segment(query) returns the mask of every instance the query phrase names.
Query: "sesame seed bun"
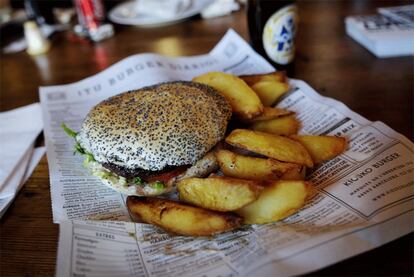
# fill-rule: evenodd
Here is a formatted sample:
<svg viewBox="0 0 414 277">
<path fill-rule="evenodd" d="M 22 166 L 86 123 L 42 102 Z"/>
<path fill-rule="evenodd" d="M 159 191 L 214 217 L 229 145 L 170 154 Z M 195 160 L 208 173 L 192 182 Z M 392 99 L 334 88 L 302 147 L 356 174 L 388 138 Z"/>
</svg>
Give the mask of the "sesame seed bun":
<svg viewBox="0 0 414 277">
<path fill-rule="evenodd" d="M 95 160 L 101 164 L 110 163 L 132 170 L 141 169 L 154 171 L 161 170 L 168 166 L 176 166 L 193 164 L 202 157 L 219 141 L 223 138 L 231 115 L 231 108 L 226 99 L 214 89 L 206 85 L 192 82 L 180 81 L 160 84 L 120 94 L 103 101 L 94 107 L 87 116 L 76 139 L 83 149 L 92 154 Z"/>
</svg>

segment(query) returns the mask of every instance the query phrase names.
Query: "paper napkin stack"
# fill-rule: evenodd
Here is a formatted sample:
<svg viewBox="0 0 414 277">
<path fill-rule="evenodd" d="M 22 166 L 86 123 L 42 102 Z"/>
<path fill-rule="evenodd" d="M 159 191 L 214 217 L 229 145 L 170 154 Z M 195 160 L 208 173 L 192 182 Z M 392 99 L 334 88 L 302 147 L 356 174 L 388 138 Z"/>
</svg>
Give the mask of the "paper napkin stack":
<svg viewBox="0 0 414 277">
<path fill-rule="evenodd" d="M 27 180 L 45 152 L 44 147 L 38 148 L 34 148 L 34 143 L 37 137 L 40 133 L 43 127 L 40 104 L 37 103 L 6 112 L 0 113 L 0 219 L 17 194 L 19 190 Z"/>
</svg>

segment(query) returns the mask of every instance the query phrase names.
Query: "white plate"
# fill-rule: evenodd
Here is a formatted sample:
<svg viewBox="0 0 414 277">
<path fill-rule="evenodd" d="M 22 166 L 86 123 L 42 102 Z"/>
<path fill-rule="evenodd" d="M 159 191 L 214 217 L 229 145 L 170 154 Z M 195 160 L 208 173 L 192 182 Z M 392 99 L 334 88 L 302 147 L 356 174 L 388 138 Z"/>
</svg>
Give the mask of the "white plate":
<svg viewBox="0 0 414 277">
<path fill-rule="evenodd" d="M 173 24 L 191 17 L 199 13 L 210 4 L 214 1 L 210 0 L 194 0 L 190 6 L 184 11 L 175 17 L 173 18 L 161 18 L 153 16 L 146 14 L 137 13 L 135 8 L 136 2 L 135 0 L 122 3 L 111 10 L 109 14 L 109 19 L 115 23 L 127 25 L 132 25 L 144 27 L 156 27 L 168 25 Z"/>
</svg>

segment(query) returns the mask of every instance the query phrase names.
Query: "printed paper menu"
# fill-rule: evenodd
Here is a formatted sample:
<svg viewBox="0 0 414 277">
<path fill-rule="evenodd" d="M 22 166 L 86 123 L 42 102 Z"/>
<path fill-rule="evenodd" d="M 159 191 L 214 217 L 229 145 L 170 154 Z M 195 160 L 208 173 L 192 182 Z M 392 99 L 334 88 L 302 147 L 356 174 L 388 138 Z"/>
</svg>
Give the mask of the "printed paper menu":
<svg viewBox="0 0 414 277">
<path fill-rule="evenodd" d="M 73 154 L 73 140 L 65 135 L 59 125 L 64 122 L 77 131 L 88 110 L 103 99 L 121 92 L 160 82 L 174 80 L 186 80 L 205 72 L 217 70 L 239 75 L 268 72 L 274 70 L 265 60 L 254 52 L 247 43 L 231 29 L 211 52 L 200 56 L 171 58 L 152 54 L 140 54 L 126 58 L 97 75 L 72 84 L 39 88 L 45 126 L 45 134 L 50 173 L 51 189 L 54 222 L 61 224 L 57 268 L 58 276 L 259 276 L 290 276 L 313 271 L 374 248 L 413 231 L 414 166 L 413 161 L 413 143 L 381 122 L 372 122 L 353 112 L 340 102 L 320 95 L 304 82 L 299 80 L 291 80 L 291 90 L 276 106 L 295 111 L 303 126 L 301 134 L 318 134 L 341 135 L 348 139 L 349 147 L 345 153 L 313 169 L 308 175 L 318 192 L 298 213 L 282 221 L 264 225 L 251 225 L 211 238 L 195 238 L 170 235 L 152 225 L 132 223 L 125 205 L 125 197 L 103 185 L 82 166 L 82 158 Z"/>
</svg>

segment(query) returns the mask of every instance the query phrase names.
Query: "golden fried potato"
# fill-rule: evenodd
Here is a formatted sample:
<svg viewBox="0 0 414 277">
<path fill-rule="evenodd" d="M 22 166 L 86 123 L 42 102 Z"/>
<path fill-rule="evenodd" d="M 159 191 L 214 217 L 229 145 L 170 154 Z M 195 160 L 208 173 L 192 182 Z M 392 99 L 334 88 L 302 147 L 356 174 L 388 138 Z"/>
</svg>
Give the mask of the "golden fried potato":
<svg viewBox="0 0 414 277">
<path fill-rule="evenodd" d="M 174 183 L 178 181 L 186 178 L 197 177 L 203 177 L 207 176 L 211 173 L 218 170 L 220 168 L 219 167 L 214 151 L 210 151 L 203 157 L 190 167 L 183 173 L 179 175 L 175 178 L 173 180 Z"/>
<path fill-rule="evenodd" d="M 210 236 L 237 228 L 241 225 L 242 219 L 236 216 L 231 214 L 215 212 L 165 199 L 157 198 L 148 198 L 132 196 L 128 196 L 127 201 L 127 206 L 131 215 L 138 221 L 152 224 L 158 226 L 167 231 L 178 235 L 201 236 Z"/>
<path fill-rule="evenodd" d="M 288 92 L 290 88 L 289 84 L 281 82 L 275 81 L 261 81 L 257 83 L 251 86 L 251 87 L 259 97 L 262 102 L 264 106 L 271 106 L 275 104 L 279 98 L 287 92 Z"/>
<path fill-rule="evenodd" d="M 233 75 L 220 72 L 210 72 L 194 78 L 192 81 L 206 84 L 214 88 L 222 94 L 228 101 L 232 107 L 233 113 L 238 117 L 242 119 L 249 119 L 263 112 L 263 105 L 255 92 L 241 79 Z"/>
<path fill-rule="evenodd" d="M 306 174 L 306 167 L 301 165 L 296 165 L 296 167 L 294 167 L 284 173 L 280 178 L 282 180 L 305 180 Z"/>
<path fill-rule="evenodd" d="M 179 192 L 180 200 L 194 205 L 213 210 L 220 211 L 234 211 L 256 200 L 262 188 L 258 182 L 227 177 L 211 177 L 207 178 L 188 178 L 179 182 L 177 187 Z"/>
<path fill-rule="evenodd" d="M 251 122 L 264 121 L 279 118 L 290 115 L 293 115 L 294 113 L 295 112 L 284 109 L 280 108 L 264 107 L 263 113 L 249 120 L 246 120 L 246 122 Z"/>
<path fill-rule="evenodd" d="M 289 137 L 303 144 L 310 154 L 314 163 L 320 163 L 327 160 L 331 159 L 345 151 L 347 147 L 347 143 L 345 137 L 325 136 L 313 136 L 307 135 L 305 136 L 291 136 Z"/>
<path fill-rule="evenodd" d="M 227 150 L 216 150 L 216 155 L 221 171 L 227 176 L 229 176 L 243 179 L 256 180 L 277 180 L 289 171 L 294 171 L 300 166 L 296 164 L 280 162 L 273 159 L 252 157 L 240 155 Z"/>
<path fill-rule="evenodd" d="M 244 129 L 234 129 L 225 140 L 228 144 L 255 152 L 280 161 L 306 165 L 308 167 L 313 167 L 313 162 L 311 157 L 304 146 L 298 142 L 288 138 L 276 135 Z"/>
<path fill-rule="evenodd" d="M 275 181 L 264 188 L 257 200 L 235 212 L 244 218 L 244 223 L 249 224 L 262 224 L 277 221 L 285 218 L 293 214 L 304 206 L 306 200 L 312 191 L 310 183 L 303 181 Z"/>
<path fill-rule="evenodd" d="M 276 71 L 278 72 L 273 72 L 264 74 L 248 75 L 242 75 L 238 77 L 240 78 L 246 82 L 249 86 L 251 86 L 259 82 L 268 81 L 282 82 L 286 82 L 286 76 L 285 72 L 281 71 Z"/>
<path fill-rule="evenodd" d="M 256 131 L 260 131 L 277 135 L 282 135 L 286 136 L 290 135 L 297 134 L 300 127 L 300 122 L 293 116 L 285 116 L 277 118 L 268 120 L 260 121 L 255 122 L 250 125 L 249 128 Z"/>
</svg>

